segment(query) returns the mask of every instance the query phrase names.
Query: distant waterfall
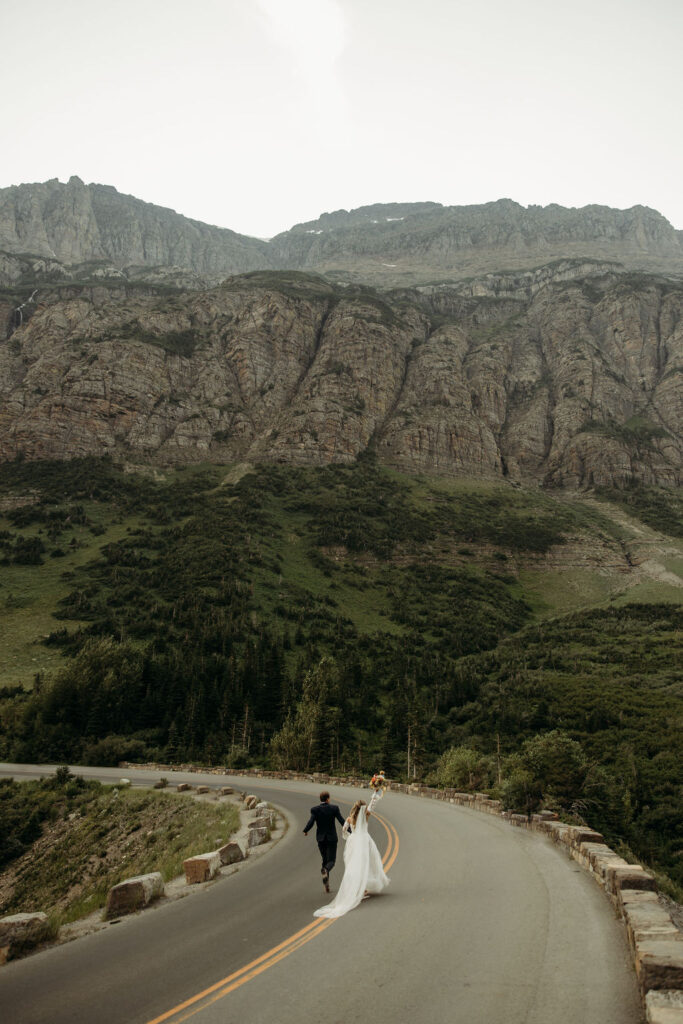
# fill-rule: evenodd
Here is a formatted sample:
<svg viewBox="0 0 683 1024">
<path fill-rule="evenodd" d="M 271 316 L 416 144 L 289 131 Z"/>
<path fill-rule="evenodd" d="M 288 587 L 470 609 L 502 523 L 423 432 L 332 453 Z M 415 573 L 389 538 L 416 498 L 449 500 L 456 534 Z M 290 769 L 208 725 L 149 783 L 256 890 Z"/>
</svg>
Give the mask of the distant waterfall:
<svg viewBox="0 0 683 1024">
<path fill-rule="evenodd" d="M 23 309 L 29 304 L 33 302 L 38 289 L 36 288 L 28 299 L 14 310 L 14 330 L 15 330 L 21 327 L 23 323 Z"/>
</svg>

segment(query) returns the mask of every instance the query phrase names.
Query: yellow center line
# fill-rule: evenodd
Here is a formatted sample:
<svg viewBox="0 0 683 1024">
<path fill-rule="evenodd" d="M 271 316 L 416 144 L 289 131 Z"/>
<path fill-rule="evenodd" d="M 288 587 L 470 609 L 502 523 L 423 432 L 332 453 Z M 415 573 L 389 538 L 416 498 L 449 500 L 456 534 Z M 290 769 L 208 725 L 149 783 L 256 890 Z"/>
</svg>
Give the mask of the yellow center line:
<svg viewBox="0 0 683 1024">
<path fill-rule="evenodd" d="M 304 936 L 270 959 L 235 981 L 192 1010 L 184 1016 L 178 1019 L 174 1024 L 180 1024 L 199 1013 L 265 971 L 269 968 L 288 956 L 330 926 L 335 923 L 335 919 L 327 919 L 320 922 L 315 922 L 317 926 L 308 935 Z"/>
<path fill-rule="evenodd" d="M 398 834 L 395 828 L 391 823 L 387 823 L 384 819 L 375 814 L 376 819 L 381 823 L 387 832 L 389 839 L 388 845 L 382 860 L 383 866 L 385 871 L 389 871 L 398 856 L 399 844 L 399 839 Z M 393 843 L 393 854 L 392 851 L 392 841 Z"/>
<path fill-rule="evenodd" d="M 334 923 L 337 919 L 330 918 L 322 920 L 315 919 L 279 944 L 238 970 L 199 993 L 148 1022 L 146 1024 L 161 1024 L 185 1010 L 193 1007 L 190 1012 L 175 1020 L 173 1024 L 180 1024 L 232 992 L 294 952 Z M 375 814 L 374 816 L 387 832 L 387 846 L 382 861 L 385 870 L 389 870 L 395 861 L 398 854 L 399 842 L 398 833 L 392 824 Z M 201 1006 L 195 1005 L 203 999 Z"/>
<path fill-rule="evenodd" d="M 290 936 L 278 945 L 225 978 L 161 1015 L 146 1023 L 149 1024 L 160 1024 L 198 1001 L 216 991 L 240 976 L 253 969 L 292 943 L 294 943 L 314 928 L 320 924 L 315 919 L 295 934 Z"/>
</svg>

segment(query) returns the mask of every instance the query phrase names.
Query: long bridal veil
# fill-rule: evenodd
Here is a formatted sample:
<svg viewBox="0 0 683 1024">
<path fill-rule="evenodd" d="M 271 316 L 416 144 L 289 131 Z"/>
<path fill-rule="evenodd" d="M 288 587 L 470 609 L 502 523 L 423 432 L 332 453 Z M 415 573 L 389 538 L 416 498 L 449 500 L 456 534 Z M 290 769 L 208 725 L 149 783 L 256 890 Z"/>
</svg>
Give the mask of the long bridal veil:
<svg viewBox="0 0 683 1024">
<path fill-rule="evenodd" d="M 366 892 L 375 894 L 381 892 L 390 880 L 384 872 L 380 855 L 376 845 L 368 831 L 365 806 L 360 806 L 356 826 L 347 840 L 344 849 L 344 859 L 345 871 L 339 890 L 331 903 L 314 911 L 314 917 L 339 917 L 358 906 Z"/>
</svg>

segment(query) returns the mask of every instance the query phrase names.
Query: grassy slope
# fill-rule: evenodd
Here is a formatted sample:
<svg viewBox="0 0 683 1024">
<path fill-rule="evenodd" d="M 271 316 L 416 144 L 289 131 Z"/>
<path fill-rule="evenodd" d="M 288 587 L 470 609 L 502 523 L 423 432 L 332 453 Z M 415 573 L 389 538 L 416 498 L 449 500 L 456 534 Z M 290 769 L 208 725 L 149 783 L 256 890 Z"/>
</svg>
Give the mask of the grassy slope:
<svg viewBox="0 0 683 1024">
<path fill-rule="evenodd" d="M 98 556 L 103 546 L 125 538 L 127 531 L 140 525 L 136 516 L 130 516 L 118 523 L 116 513 L 93 502 L 84 505 L 89 521 L 104 528 L 104 533 L 94 536 L 89 526 L 75 525 L 63 531 L 54 543 L 48 543 L 42 566 L 7 565 L 0 568 L 0 687 L 20 683 L 28 688 L 36 672 L 46 672 L 59 667 L 61 659 L 56 648 L 46 646 L 40 642 L 55 629 L 54 613 L 60 601 L 68 595 L 72 587 L 69 576 Z M 45 535 L 35 523 L 18 531 L 27 538 Z M 12 529 L 12 525 L 5 517 L 0 520 L 0 529 Z M 50 553 L 58 548 L 64 551 L 63 557 L 51 558 Z"/>
<path fill-rule="evenodd" d="M 299 507 L 287 496 L 270 491 L 264 495 L 264 507 L 273 527 L 256 531 L 252 541 L 267 563 L 251 567 L 254 613 L 264 622 L 272 621 L 283 601 L 297 604 L 310 595 L 353 624 L 360 634 L 404 634 L 407 628 L 392 615 L 391 571 L 419 560 L 438 565 L 465 567 L 476 574 L 494 569 L 515 577 L 511 593 L 527 602 L 536 620 L 610 603 L 682 601 L 683 590 L 665 579 L 628 574 L 615 562 L 621 551 L 605 552 L 605 541 L 615 546 L 628 540 L 642 558 L 651 557 L 656 538 L 660 541 L 660 562 L 668 572 L 683 573 L 683 540 L 666 538 L 632 517 L 614 515 L 618 507 L 608 502 L 585 501 L 581 496 L 560 500 L 539 492 L 520 492 L 488 482 L 421 477 L 412 478 L 387 470 L 384 475 L 408 498 L 402 507 L 443 525 L 443 516 L 433 515 L 440 500 L 446 508 L 465 502 L 459 538 L 437 536 L 423 543 L 407 540 L 397 546 L 389 563 L 371 550 L 349 552 L 333 546 L 312 558 L 311 518 L 316 515 L 316 500 Z M 4 565 L 0 570 L 0 686 L 31 686 L 35 672 L 48 672 L 62 664 L 58 648 L 41 642 L 60 625 L 53 617 L 61 602 L 71 591 L 80 569 L 97 559 L 106 546 L 128 538 L 143 527 L 159 530 L 157 518 L 104 501 L 82 501 L 88 525 L 69 524 L 49 541 L 44 523 L 14 527 L 6 515 L 0 517 L 0 530 L 43 539 L 46 547 L 42 565 Z M 493 545 L 485 538 L 467 537 L 467 516 L 494 515 L 500 502 L 538 519 L 559 514 L 588 556 L 593 548 L 602 550 L 602 562 L 582 564 L 561 545 L 554 549 L 556 558 L 528 557 L 504 544 Z M 235 484 L 250 478 L 247 466 L 236 472 L 224 467 L 197 467 L 193 470 L 165 474 L 168 487 L 209 471 L 215 483 L 229 480 L 213 492 L 213 501 L 230 501 Z M 320 471 L 299 471 L 298 485 L 317 489 L 317 502 L 326 509 L 336 498 L 334 474 L 320 486 Z M 0 495 L 21 496 L 21 485 L 0 485 Z M 77 617 L 68 619 L 69 630 L 80 624 Z M 63 557 L 49 557 L 56 548 L 64 552 Z M 68 499 L 49 507 L 69 507 Z"/>
<path fill-rule="evenodd" d="M 182 861 L 224 843 L 239 826 L 239 812 L 235 806 L 226 802 L 207 803 L 182 795 L 105 786 L 93 781 L 79 787 L 75 780 L 60 788 L 53 779 L 19 784 L 6 780 L 0 788 L 0 813 L 6 823 L 14 805 L 24 817 L 49 800 L 42 834 L 26 853 L 11 862 L 0 876 L 0 913 L 47 911 L 57 924 L 73 921 L 103 906 L 109 889 L 123 879 L 158 870 L 167 881 L 182 873 Z"/>
<path fill-rule="evenodd" d="M 5 510 L 0 516 L 0 535 L 6 531 L 14 537 L 38 538 L 45 546 L 40 566 L 0 562 L 0 688 L 18 685 L 31 688 L 35 674 L 58 669 L 63 661 L 58 648 L 42 642 L 61 624 L 54 618 L 60 604 L 71 592 L 79 571 L 100 557 L 106 546 L 122 541 L 145 524 L 154 530 L 166 519 L 158 516 L 158 507 L 142 502 L 141 515 L 135 508 L 137 487 L 121 501 L 117 500 L 117 475 L 97 499 L 88 498 L 92 485 L 83 486 L 78 473 L 74 482 L 67 472 L 61 480 L 59 465 L 50 464 L 51 470 L 43 486 L 34 486 L 41 477 L 40 469 L 16 467 L 15 473 L 0 470 L 0 499 L 5 498 Z M 55 511 L 67 512 L 78 506 L 84 510 L 86 523 L 69 522 L 51 532 L 46 522 L 15 525 L 12 519 L 13 509 L 24 500 L 32 502 L 43 497 L 46 516 Z M 192 478 L 203 471 L 203 467 L 194 467 L 181 475 L 191 488 Z M 155 480 L 142 478 L 141 489 L 154 495 Z M 179 473 L 169 471 L 165 479 L 171 489 L 178 480 Z M 76 617 L 69 622 L 70 629 L 83 624 Z M 58 558 L 51 554 L 58 549 L 61 553 Z M 26 506 L 30 515 L 33 504 Z"/>
</svg>

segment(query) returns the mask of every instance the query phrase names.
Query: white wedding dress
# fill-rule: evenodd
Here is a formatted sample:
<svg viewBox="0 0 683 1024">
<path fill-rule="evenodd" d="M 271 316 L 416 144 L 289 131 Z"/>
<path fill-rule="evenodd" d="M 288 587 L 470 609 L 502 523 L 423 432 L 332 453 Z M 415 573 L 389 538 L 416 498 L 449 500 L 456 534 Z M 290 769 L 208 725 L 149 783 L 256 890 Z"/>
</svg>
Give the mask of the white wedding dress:
<svg viewBox="0 0 683 1024">
<path fill-rule="evenodd" d="M 349 834 L 345 825 L 344 832 L 346 840 L 344 851 L 344 874 L 338 891 L 333 901 L 329 904 L 316 910 L 313 916 L 335 918 L 343 915 L 358 906 L 366 892 L 374 894 L 380 893 L 390 881 L 384 872 L 380 855 L 376 845 L 368 831 L 365 805 L 360 807 L 355 828 Z"/>
</svg>

